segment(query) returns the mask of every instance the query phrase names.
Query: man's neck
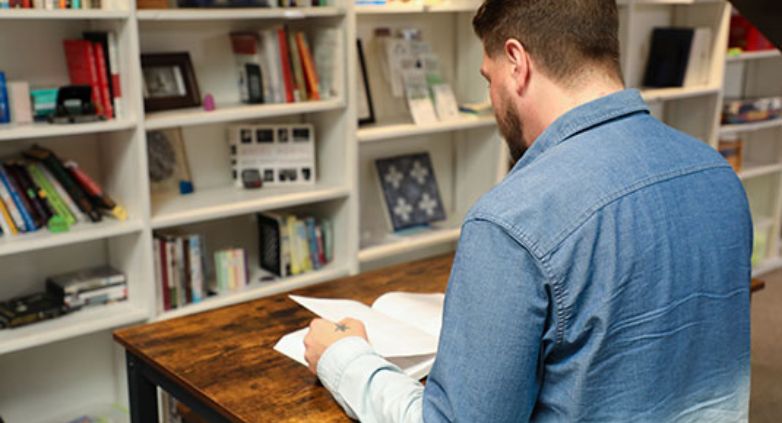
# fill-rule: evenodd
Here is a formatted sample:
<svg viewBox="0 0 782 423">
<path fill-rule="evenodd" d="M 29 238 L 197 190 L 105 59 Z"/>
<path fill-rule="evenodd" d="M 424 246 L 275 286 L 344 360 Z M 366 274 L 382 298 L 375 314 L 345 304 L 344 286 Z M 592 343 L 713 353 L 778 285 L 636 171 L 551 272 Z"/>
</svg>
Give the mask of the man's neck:
<svg viewBox="0 0 782 423">
<path fill-rule="evenodd" d="M 601 80 L 596 80 L 589 83 L 580 84 L 575 88 L 564 88 L 550 81 L 541 82 L 535 89 L 537 90 L 535 104 L 526 109 L 530 114 L 524 118 L 524 138 L 531 141 L 529 146 L 555 121 L 568 112 L 580 106 L 624 89 L 623 84 L 617 81 Z"/>
</svg>

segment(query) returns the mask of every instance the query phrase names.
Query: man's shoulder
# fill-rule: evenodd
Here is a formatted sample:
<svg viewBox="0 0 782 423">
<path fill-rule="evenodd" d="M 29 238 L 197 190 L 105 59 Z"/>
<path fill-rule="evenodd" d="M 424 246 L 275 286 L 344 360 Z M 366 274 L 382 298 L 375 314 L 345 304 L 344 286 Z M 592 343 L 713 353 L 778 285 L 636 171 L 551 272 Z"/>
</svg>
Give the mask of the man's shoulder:
<svg viewBox="0 0 782 423">
<path fill-rule="evenodd" d="M 588 131 L 554 147 L 528 165 L 512 172 L 497 186 L 481 198 L 468 213 L 467 220 L 478 219 L 489 221 L 500 226 L 538 257 L 545 255 L 582 223 L 611 202 L 656 183 L 693 174 L 706 169 L 720 168 L 731 169 L 718 153 L 705 144 L 660 123 L 655 118 L 640 118 L 631 124 L 617 125 L 608 124 Z"/>
</svg>

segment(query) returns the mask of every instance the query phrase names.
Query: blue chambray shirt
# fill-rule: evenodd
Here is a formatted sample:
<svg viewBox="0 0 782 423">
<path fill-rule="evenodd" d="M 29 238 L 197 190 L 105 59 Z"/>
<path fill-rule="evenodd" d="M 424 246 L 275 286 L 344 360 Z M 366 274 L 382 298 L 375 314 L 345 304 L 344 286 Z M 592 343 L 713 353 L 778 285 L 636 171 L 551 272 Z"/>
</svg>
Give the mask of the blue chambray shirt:
<svg viewBox="0 0 782 423">
<path fill-rule="evenodd" d="M 526 422 L 747 422 L 750 373 L 749 285 L 751 270 L 752 223 L 743 187 L 729 165 L 709 146 L 665 125 L 651 117 L 637 90 L 625 90 L 576 108 L 560 118 L 541 135 L 501 184 L 480 199 L 466 217 L 447 291 L 438 355 L 425 388 L 382 359 L 360 338 L 345 338 L 328 349 L 318 364 L 319 377 L 350 415 L 366 422 Z"/>
</svg>

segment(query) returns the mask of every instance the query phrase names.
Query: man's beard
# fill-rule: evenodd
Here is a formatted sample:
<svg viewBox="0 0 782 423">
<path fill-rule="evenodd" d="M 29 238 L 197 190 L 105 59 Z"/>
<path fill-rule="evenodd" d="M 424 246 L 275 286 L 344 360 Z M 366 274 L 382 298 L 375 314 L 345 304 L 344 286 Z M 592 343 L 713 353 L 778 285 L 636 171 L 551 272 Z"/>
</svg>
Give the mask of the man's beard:
<svg viewBox="0 0 782 423">
<path fill-rule="evenodd" d="M 523 125 L 519 117 L 514 104 L 508 101 L 506 104 L 505 113 L 501 116 L 497 116 L 498 126 L 501 134 L 505 139 L 507 145 L 510 151 L 511 165 L 515 165 L 523 156 L 527 150 L 527 146 L 523 134 Z"/>
</svg>

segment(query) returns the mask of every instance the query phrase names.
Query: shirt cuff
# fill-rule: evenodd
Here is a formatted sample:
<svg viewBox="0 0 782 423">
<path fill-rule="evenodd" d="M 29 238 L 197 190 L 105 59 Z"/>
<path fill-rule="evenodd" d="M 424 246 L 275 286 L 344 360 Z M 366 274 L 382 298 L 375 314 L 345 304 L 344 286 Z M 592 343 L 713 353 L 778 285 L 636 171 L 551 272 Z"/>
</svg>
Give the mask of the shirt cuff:
<svg viewBox="0 0 782 423">
<path fill-rule="evenodd" d="M 332 392 L 338 392 L 338 388 L 343 375 L 347 367 L 358 358 L 367 354 L 373 354 L 373 350 L 366 340 L 357 336 L 352 336 L 341 339 L 330 346 L 322 355 L 317 365 L 317 374 L 322 383 Z"/>
</svg>

